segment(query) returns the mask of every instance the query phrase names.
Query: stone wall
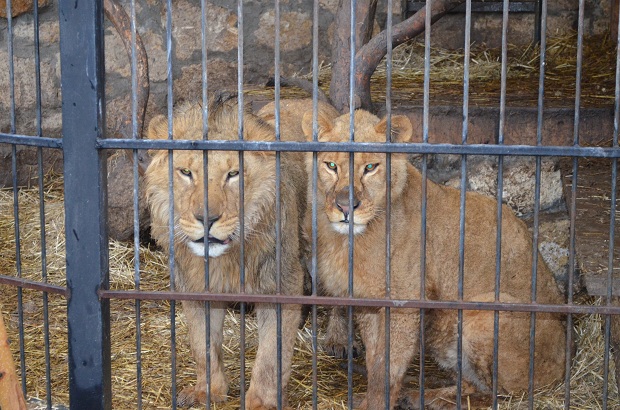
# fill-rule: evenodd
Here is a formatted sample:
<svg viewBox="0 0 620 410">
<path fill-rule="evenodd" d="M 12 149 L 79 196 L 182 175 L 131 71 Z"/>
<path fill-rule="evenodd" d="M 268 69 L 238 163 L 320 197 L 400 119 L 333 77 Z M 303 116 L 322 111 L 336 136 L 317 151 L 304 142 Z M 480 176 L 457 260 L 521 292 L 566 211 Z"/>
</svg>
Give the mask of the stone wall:
<svg viewBox="0 0 620 410">
<path fill-rule="evenodd" d="M 0 17 L 0 132 L 11 132 L 13 127 L 18 134 L 37 135 L 34 50 L 34 26 L 32 13 L 27 13 L 13 18 L 13 60 L 15 71 L 15 125 L 11 125 L 8 62 L 8 46 L 7 20 Z M 202 67 L 200 2 L 189 0 L 174 0 L 172 20 L 173 95 L 175 101 L 201 98 Z M 207 9 L 207 69 L 209 90 L 237 87 L 237 48 L 239 31 L 236 0 L 210 0 Z M 40 56 L 42 120 L 41 128 L 43 136 L 61 136 L 61 104 L 59 38 L 57 1 L 40 10 Z M 149 60 L 151 92 L 146 120 L 165 109 L 167 94 L 166 9 L 165 2 L 153 0 L 137 0 L 136 5 L 138 29 L 146 48 Z M 244 41 L 243 79 L 245 84 L 262 84 L 274 72 L 274 4 L 255 0 L 246 0 L 244 4 Z M 282 0 L 281 5 L 281 70 L 284 75 L 309 72 L 311 68 L 313 2 L 306 0 Z M 130 64 L 120 39 L 112 26 L 106 21 L 105 37 L 107 118 L 109 135 L 115 133 L 122 120 L 130 115 Z M 553 35 L 576 28 L 578 0 L 559 0 L 549 3 L 549 33 Z M 323 65 L 330 62 L 330 43 L 338 0 L 319 0 L 319 60 Z M 463 15 L 448 15 L 433 28 L 433 46 L 463 47 Z M 494 47 L 501 37 L 500 14 L 476 14 L 472 20 L 472 41 L 485 42 Z M 609 29 L 609 0 L 601 3 L 589 0 L 586 7 L 586 34 L 597 34 Z M 515 14 L 510 21 L 509 42 L 531 41 L 533 33 L 533 14 Z M 0 185 L 10 182 L 1 176 L 10 166 L 10 146 L 0 146 Z M 383 28 L 386 14 L 384 0 L 379 5 L 377 29 Z M 33 154 L 20 154 L 19 166 L 32 166 Z M 395 22 L 402 18 L 403 1 L 395 1 Z M 32 175 L 30 171 L 20 173 L 20 183 L 26 183 Z M 127 10 L 130 2 L 123 0 Z M 55 165 L 62 162 L 49 160 Z"/>
</svg>

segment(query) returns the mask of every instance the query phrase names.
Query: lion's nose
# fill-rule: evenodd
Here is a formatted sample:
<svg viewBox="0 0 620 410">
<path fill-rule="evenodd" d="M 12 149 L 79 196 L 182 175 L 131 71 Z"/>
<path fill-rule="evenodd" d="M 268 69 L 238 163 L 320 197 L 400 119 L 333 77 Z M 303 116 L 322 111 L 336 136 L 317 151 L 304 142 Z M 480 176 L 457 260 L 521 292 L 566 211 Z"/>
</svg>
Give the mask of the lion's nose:
<svg viewBox="0 0 620 410">
<path fill-rule="evenodd" d="M 345 218 L 348 217 L 350 211 L 349 192 L 349 187 L 344 187 L 337 195 L 335 201 L 337 207 L 345 216 Z M 353 194 L 353 209 L 355 209 L 360 205 L 360 200 Z"/>
<path fill-rule="evenodd" d="M 208 229 L 210 229 L 215 222 L 222 217 L 219 215 L 209 215 L 208 218 Z M 201 214 L 196 214 L 195 217 L 198 221 L 204 224 L 204 216 L 201 212 Z"/>
</svg>

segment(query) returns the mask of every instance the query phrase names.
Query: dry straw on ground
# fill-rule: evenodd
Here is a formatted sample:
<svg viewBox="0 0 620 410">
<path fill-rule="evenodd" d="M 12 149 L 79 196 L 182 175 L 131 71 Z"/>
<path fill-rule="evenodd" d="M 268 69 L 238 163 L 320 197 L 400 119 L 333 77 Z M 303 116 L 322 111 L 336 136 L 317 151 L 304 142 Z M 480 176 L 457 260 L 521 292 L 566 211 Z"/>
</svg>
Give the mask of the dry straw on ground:
<svg viewBox="0 0 620 410">
<path fill-rule="evenodd" d="M 38 398 L 46 398 L 45 326 L 48 326 L 51 392 L 55 403 L 68 403 L 66 299 L 56 295 L 48 295 L 49 322 L 45 322 L 41 292 L 26 290 L 21 293 L 24 336 L 24 362 L 18 365 L 26 370 L 28 396 Z M 141 397 L 144 408 L 168 408 L 171 404 L 171 335 L 170 303 L 145 301 L 140 303 L 140 316 L 142 376 Z M 575 325 L 578 347 L 571 373 L 571 409 L 590 409 L 602 404 L 604 341 L 601 329 L 602 319 L 597 315 L 579 317 Z M 125 409 L 136 407 L 138 400 L 136 348 L 136 302 L 111 300 L 112 347 L 112 387 L 114 408 Z M 37 189 L 24 189 L 19 192 L 19 216 L 21 247 L 20 265 L 22 277 L 41 281 L 41 235 L 39 213 L 39 195 Z M 64 234 L 62 189 L 57 185 L 44 190 L 47 282 L 64 286 Z M 317 376 L 318 406 L 322 409 L 345 409 L 347 401 L 347 374 L 342 361 L 331 358 L 318 351 Z M 289 387 L 291 403 L 300 408 L 312 408 L 312 325 L 308 322 L 299 332 L 292 377 Z M 16 260 L 14 235 L 13 194 L 11 190 L 0 190 L 0 275 L 15 275 Z M 230 401 L 213 407 L 219 409 L 233 409 L 239 406 L 239 345 L 240 315 L 232 312 L 227 316 L 225 342 L 226 367 L 231 380 Z M 166 258 L 160 251 L 144 245 L 140 249 L 140 288 L 146 290 L 161 290 L 169 287 Z M 118 289 L 134 289 L 134 251 L 131 243 L 111 242 L 110 247 L 111 287 Z M 177 369 L 177 387 L 188 386 L 195 377 L 186 339 L 186 324 L 178 308 L 175 318 L 177 337 L 176 349 Z M 0 285 L 2 312 L 9 320 L 7 326 L 12 337 L 14 353 L 19 358 L 17 289 Z M 535 408 L 563 408 L 564 386 L 560 384 L 536 391 Z M 254 319 L 249 315 L 246 320 L 246 380 L 248 380 L 256 346 L 256 332 Z M 505 397 L 501 404 L 502 410 L 527 408 L 527 396 Z M 609 388 L 609 406 L 620 406 L 611 368 Z M 427 380 L 444 376 L 431 361 L 425 365 Z M 354 390 L 357 394 L 364 389 L 364 376 L 354 375 Z M 410 387 L 416 387 L 418 366 L 414 364 L 409 373 Z M 318 339 L 324 335 L 319 328 Z"/>
<path fill-rule="evenodd" d="M 170 302 L 144 301 L 140 303 L 141 386 L 137 385 L 137 338 L 136 302 L 111 300 L 113 408 L 122 409 L 136 408 L 139 396 L 145 409 L 169 408 L 172 402 L 171 369 L 171 321 L 176 325 L 176 383 L 179 389 L 194 381 L 194 368 L 186 339 L 186 324 L 179 308 L 172 319 Z M 19 293 L 13 287 L 0 285 L 0 310 L 7 320 L 8 331 L 12 335 L 15 358 L 20 358 L 19 321 L 23 329 L 23 359 L 17 362 L 26 378 L 28 397 L 46 398 L 46 379 L 50 380 L 52 400 L 57 404 L 68 404 L 68 381 L 66 299 L 57 295 L 50 295 L 45 302 L 41 292 L 26 290 Z M 18 265 L 22 277 L 65 286 L 64 216 L 62 180 L 58 175 L 47 178 L 43 192 L 45 223 L 45 253 L 41 252 L 40 196 L 37 189 L 23 189 L 18 192 L 20 254 L 17 266 L 15 243 L 14 195 L 11 190 L 0 190 L 0 275 L 16 276 Z M 576 317 L 575 326 L 578 347 L 571 369 L 571 409 L 589 409 L 602 407 L 603 383 L 604 338 L 601 329 L 603 321 L 598 314 Z M 546 88 L 546 100 L 549 105 L 559 104 L 574 95 L 574 38 L 549 40 Z M 584 102 L 589 105 L 612 104 L 613 55 L 599 42 L 584 50 Z M 535 105 L 538 86 L 538 50 L 532 48 L 523 49 L 511 48 L 508 84 L 509 104 Z M 432 50 L 431 104 L 458 102 L 462 92 L 462 53 L 440 50 Z M 422 47 L 412 44 L 395 51 L 394 99 L 409 103 L 420 100 L 423 80 Z M 302 409 L 312 409 L 312 333 L 309 321 L 299 332 L 289 390 L 291 404 Z M 347 409 L 347 372 L 342 367 L 343 362 L 328 357 L 319 350 L 317 360 L 317 400 L 319 409 Z M 485 104 L 499 101 L 499 52 L 474 47 L 472 55 L 472 104 Z M 230 401 L 212 407 L 219 409 L 236 409 L 239 405 L 240 343 L 239 339 L 240 319 L 239 314 L 231 312 L 226 318 L 225 343 L 226 368 L 231 381 Z M 142 290 L 163 290 L 169 288 L 168 264 L 162 252 L 150 246 L 141 246 L 139 250 L 140 264 L 139 285 Z M 110 281 L 113 289 L 135 289 L 134 269 L 135 252 L 131 243 L 110 242 Z M 534 408 L 562 409 L 565 395 L 563 383 L 536 391 Z M 246 318 L 246 383 L 256 349 L 256 331 L 253 317 Z M 525 409 L 529 405 L 527 396 L 504 397 L 500 409 Z M 611 365 L 609 376 L 608 408 L 619 408 L 620 404 Z M 385 90 L 381 68 L 373 80 L 374 100 L 381 101 Z M 431 361 L 425 364 L 427 380 L 444 376 Z M 353 382 L 355 394 L 364 390 L 364 377 L 355 374 Z M 418 365 L 413 365 L 409 373 L 410 387 L 416 387 Z M 321 69 L 321 84 L 328 84 L 329 67 Z M 283 97 L 294 97 L 302 94 L 293 89 L 283 91 Z M 49 333 L 49 346 L 45 345 L 45 333 Z M 46 370 L 46 356 L 49 361 L 49 374 Z M 583 303 L 600 303 L 594 299 Z M 318 339 L 324 336 L 319 328 Z M 46 277 L 41 276 L 44 265 Z"/>
<path fill-rule="evenodd" d="M 584 39 L 581 78 L 581 107 L 613 106 L 615 84 L 616 50 L 608 35 Z M 574 108 L 577 52 L 577 35 L 574 33 L 559 37 L 552 37 L 547 40 L 544 86 L 544 107 L 557 107 Z M 540 65 L 540 45 L 521 46 L 509 45 L 507 53 L 506 104 L 513 107 L 536 107 L 538 100 Z M 422 105 L 424 85 L 424 43 L 418 40 L 398 46 L 393 52 L 393 61 L 391 97 L 395 107 Z M 463 102 L 464 50 L 451 50 L 433 47 L 431 43 L 429 83 L 431 105 L 459 105 Z M 473 44 L 471 48 L 469 76 L 469 103 L 473 106 L 500 106 L 501 50 L 488 48 L 483 44 Z M 373 103 L 381 104 L 385 101 L 386 89 L 385 58 L 375 72 L 371 80 Z M 321 65 L 319 72 L 319 85 L 327 94 L 331 75 L 331 65 Z M 306 93 L 293 88 L 286 88 L 282 90 L 282 98 L 305 97 Z M 270 97 L 274 90 L 252 92 Z"/>
</svg>

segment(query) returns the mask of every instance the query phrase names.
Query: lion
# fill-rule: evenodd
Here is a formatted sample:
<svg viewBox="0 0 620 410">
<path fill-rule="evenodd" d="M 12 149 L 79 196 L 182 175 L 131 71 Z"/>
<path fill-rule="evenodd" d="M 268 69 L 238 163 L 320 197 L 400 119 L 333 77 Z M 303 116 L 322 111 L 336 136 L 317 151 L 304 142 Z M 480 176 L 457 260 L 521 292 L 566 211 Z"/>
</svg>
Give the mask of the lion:
<svg viewBox="0 0 620 410">
<path fill-rule="evenodd" d="M 348 323 L 344 308 L 338 307 L 330 307 L 325 332 L 325 336 L 321 341 L 321 347 L 326 354 L 338 358 L 348 358 Z M 310 141 L 314 138 L 312 134 L 305 138 L 302 126 L 302 122 L 305 114 L 309 112 L 309 121 L 312 121 L 313 99 L 285 99 L 280 101 L 280 125 L 282 132 L 288 135 L 299 135 L 302 140 Z M 341 115 L 336 109 L 325 101 L 319 100 L 316 108 L 318 117 L 332 120 Z M 256 114 L 274 127 L 276 119 L 275 112 L 276 102 L 271 102 L 263 106 Z M 312 232 L 310 228 L 302 233 L 308 238 L 306 242 L 309 246 L 305 254 L 306 258 L 305 263 L 309 273 L 311 269 L 311 250 L 310 246 Z M 354 339 L 352 355 L 356 357 L 362 349 L 358 342 Z M 311 278 L 307 275 L 305 286 L 305 293 L 310 296 L 311 290 Z M 323 293 L 319 282 L 318 292 Z"/>
<path fill-rule="evenodd" d="M 281 153 L 280 206 L 281 272 L 278 285 L 276 245 L 276 157 L 274 152 L 247 151 L 240 166 L 239 152 L 225 151 L 210 151 L 206 154 L 208 182 L 205 196 L 203 151 L 183 150 L 173 152 L 173 210 L 169 199 L 169 155 L 167 151 L 155 150 L 145 174 L 146 192 L 151 214 L 151 234 L 158 244 L 168 251 L 170 211 L 174 213 L 174 257 L 177 268 L 174 276 L 176 289 L 185 292 L 205 292 L 205 259 L 208 258 L 209 276 L 208 291 L 216 293 L 234 293 L 302 295 L 305 270 L 303 253 L 307 247 L 301 232 L 305 209 L 306 176 L 301 153 Z M 183 312 L 187 321 L 191 351 L 196 362 L 197 382 L 195 386 L 185 388 L 178 394 L 178 404 L 184 406 L 206 402 L 209 387 L 211 401 L 218 402 L 227 399 L 228 387 L 222 356 L 223 325 L 227 304 L 210 302 L 210 351 L 206 352 L 206 303 L 199 301 L 182 301 Z M 258 348 L 246 397 L 245 409 L 274 409 L 278 406 L 277 321 L 275 304 L 258 303 L 254 306 L 258 328 Z M 208 137 L 213 140 L 233 140 L 238 138 L 238 103 L 236 98 L 222 94 L 211 100 L 208 107 Z M 286 304 L 281 306 L 281 373 L 282 405 L 286 406 L 286 388 L 291 372 L 291 364 L 301 309 L 299 305 Z M 203 140 L 203 109 L 198 103 L 175 108 L 172 133 L 175 139 Z M 274 127 L 244 108 L 243 138 L 250 141 L 275 141 Z M 148 139 L 168 139 L 168 120 L 163 116 L 156 116 L 148 126 Z M 243 246 L 245 282 L 240 281 L 241 242 Z M 243 216 L 240 215 L 240 178 L 243 178 Z M 206 374 L 208 354 L 212 361 L 208 387 Z"/>
<path fill-rule="evenodd" d="M 386 153 L 354 153 L 351 194 L 349 178 L 349 153 L 319 152 L 318 157 L 318 276 L 323 287 L 331 296 L 343 297 L 349 295 L 349 234 L 353 234 L 353 296 L 357 298 L 453 301 L 459 300 L 459 270 L 460 190 L 426 181 L 426 230 L 424 283 L 421 270 L 422 174 L 407 161 L 406 154 L 391 154 L 390 200 L 388 205 L 386 183 Z M 494 311 L 465 309 L 462 313 L 462 358 L 458 357 L 458 314 L 456 310 L 426 309 L 424 319 L 424 347 L 444 369 L 456 372 L 459 359 L 462 365 L 462 398 L 468 395 L 489 402 L 493 389 L 494 333 Z M 473 302 L 495 302 L 497 216 L 497 202 L 492 198 L 468 191 L 466 195 L 462 300 Z M 501 263 L 498 302 L 529 303 L 532 299 L 532 243 L 527 226 L 504 205 L 502 209 Z M 497 388 L 499 394 L 527 391 L 529 378 L 530 312 L 499 312 Z M 385 308 L 356 308 L 355 316 L 366 350 L 367 392 L 360 406 L 363 410 L 385 408 L 386 362 Z M 420 309 L 393 308 L 390 313 L 389 388 L 389 408 L 393 408 L 400 396 L 405 373 L 411 361 L 419 352 Z M 566 324 L 561 314 L 537 313 L 535 318 L 534 383 L 538 387 L 563 379 L 566 365 Z M 354 114 L 355 142 L 386 142 L 387 120 L 358 109 Z M 564 297 L 541 256 L 537 255 L 536 303 L 563 304 Z M 350 115 L 346 114 L 334 119 L 319 117 L 318 140 L 322 142 L 349 142 Z M 425 390 L 424 401 L 427 408 L 455 408 L 457 396 L 457 386 Z M 406 143 L 412 140 L 412 124 L 406 116 L 392 115 L 390 136 L 393 142 Z M 390 289 L 386 291 L 386 217 L 388 206 L 390 211 Z M 307 138 L 312 134 L 310 113 L 304 116 L 302 126 Z M 420 398 L 417 390 L 406 397 L 420 407 Z"/>
</svg>

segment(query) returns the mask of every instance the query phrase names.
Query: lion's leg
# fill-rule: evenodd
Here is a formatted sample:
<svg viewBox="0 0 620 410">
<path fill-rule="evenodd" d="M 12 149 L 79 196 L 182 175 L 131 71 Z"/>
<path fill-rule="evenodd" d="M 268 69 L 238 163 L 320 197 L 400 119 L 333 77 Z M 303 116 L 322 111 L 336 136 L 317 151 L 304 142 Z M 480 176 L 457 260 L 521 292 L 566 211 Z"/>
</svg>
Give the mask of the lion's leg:
<svg viewBox="0 0 620 410">
<path fill-rule="evenodd" d="M 329 355 L 338 358 L 346 359 L 348 356 L 348 339 L 349 333 L 348 329 L 347 310 L 343 307 L 334 306 L 329 308 L 329 312 L 325 338 L 322 344 L 323 350 Z M 353 357 L 357 357 L 361 351 L 361 347 L 353 335 Z"/>
<path fill-rule="evenodd" d="M 530 352 L 530 332 L 531 314 L 523 312 L 499 312 L 499 336 L 498 357 L 494 358 L 493 352 L 494 342 L 494 313 L 487 311 L 464 311 L 464 330 L 463 353 L 469 367 L 468 372 L 464 374 L 480 391 L 488 394 L 492 392 L 493 375 L 492 371 L 494 359 L 498 361 L 498 387 L 500 393 L 511 393 L 527 391 L 529 382 Z M 565 343 L 566 329 L 559 316 L 546 313 L 537 313 L 536 318 L 536 329 L 534 359 L 535 388 L 563 379 L 565 367 Z M 515 302 L 518 300 L 502 293 L 499 298 L 503 302 Z M 484 295 L 475 299 L 492 299 Z"/>
<path fill-rule="evenodd" d="M 366 397 L 360 407 L 364 409 L 380 409 L 385 408 L 385 400 L 386 370 L 385 361 L 386 357 L 385 344 L 385 308 L 377 312 L 360 314 L 360 326 L 366 351 L 366 360 L 368 383 Z M 407 368 L 417 351 L 419 323 L 419 313 L 411 310 L 392 309 L 390 317 L 390 344 L 389 369 L 390 409 L 394 407 L 397 402 Z"/>
<path fill-rule="evenodd" d="M 498 393 L 519 393 L 527 390 L 529 380 L 530 314 L 523 312 L 499 312 L 498 347 L 498 358 L 494 357 L 495 334 L 494 329 L 495 317 L 493 311 L 463 311 L 463 323 L 461 364 L 463 388 L 461 394 L 463 403 L 474 400 L 488 403 L 492 402 L 493 368 L 494 361 L 498 360 Z M 565 329 L 561 321 L 552 319 L 551 315 L 544 313 L 538 313 L 536 326 L 535 377 L 541 384 L 547 384 L 562 378 L 564 370 L 564 345 Z M 439 311 L 434 315 L 429 335 L 427 345 L 440 365 L 457 372 L 457 340 L 456 327 L 457 313 L 453 311 Z M 431 408 L 443 408 L 439 403 L 456 401 L 456 387 L 441 389 L 425 391 L 425 403 Z M 486 302 L 494 301 L 494 293 L 475 296 L 474 300 Z M 518 300 L 502 293 L 499 298 L 503 302 L 515 302 Z M 438 404 L 430 405 L 433 400 Z"/>
<path fill-rule="evenodd" d="M 182 304 L 185 317 L 188 324 L 188 331 L 191 351 L 196 362 L 197 382 L 195 386 L 185 388 L 178 394 L 178 405 L 183 406 L 190 406 L 197 403 L 206 403 L 207 397 L 207 380 L 206 371 L 207 367 L 206 342 L 206 311 L 204 302 L 192 301 L 183 301 Z M 222 354 L 222 348 L 223 325 L 226 309 L 226 305 L 211 303 L 210 316 L 210 363 L 211 369 L 210 386 L 211 402 L 218 402 L 226 400 L 228 385 L 225 375 Z"/>
<path fill-rule="evenodd" d="M 277 408 L 278 387 L 277 382 L 278 370 L 277 347 L 277 321 L 275 305 L 267 304 L 256 304 L 256 310 L 259 338 L 259 344 L 255 363 L 252 372 L 250 386 L 246 394 L 246 409 L 259 410 Z M 297 305 L 282 305 L 281 325 L 281 382 L 282 404 L 286 407 L 286 387 L 290 377 L 294 343 L 296 339 L 297 330 L 301 315 L 301 307 Z"/>
</svg>

